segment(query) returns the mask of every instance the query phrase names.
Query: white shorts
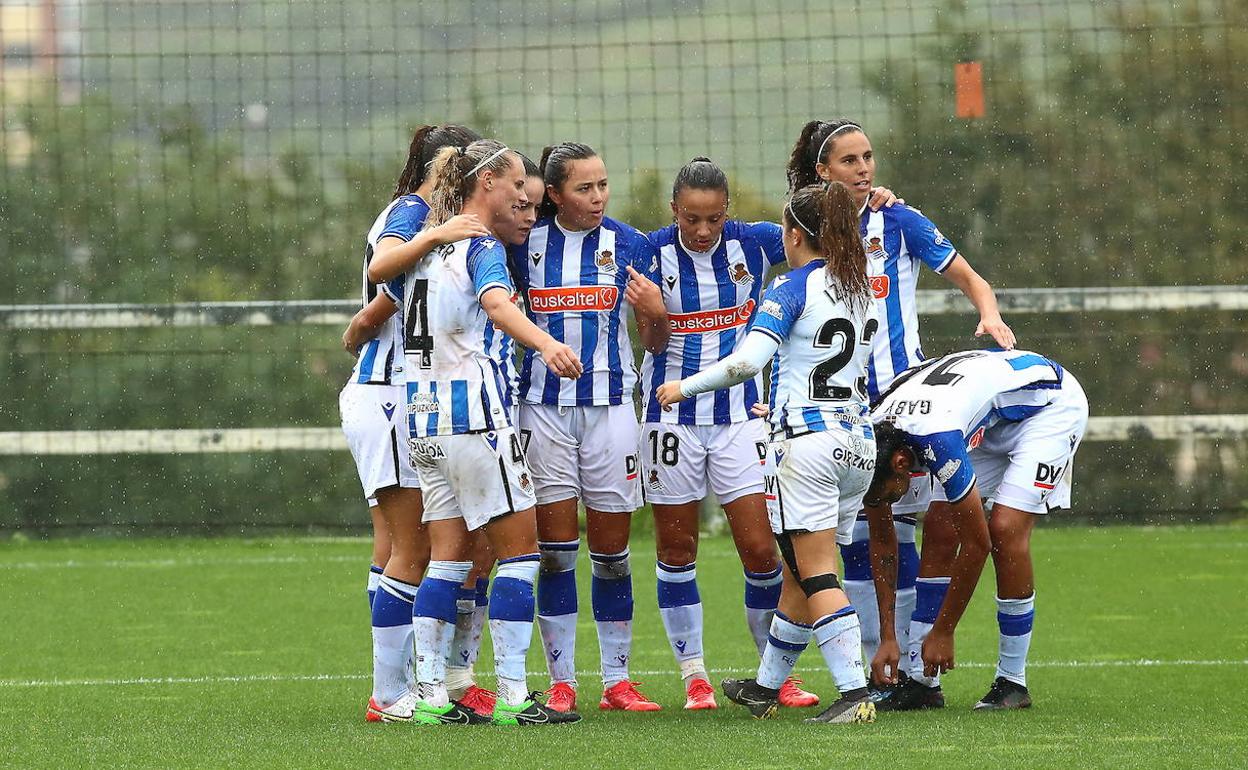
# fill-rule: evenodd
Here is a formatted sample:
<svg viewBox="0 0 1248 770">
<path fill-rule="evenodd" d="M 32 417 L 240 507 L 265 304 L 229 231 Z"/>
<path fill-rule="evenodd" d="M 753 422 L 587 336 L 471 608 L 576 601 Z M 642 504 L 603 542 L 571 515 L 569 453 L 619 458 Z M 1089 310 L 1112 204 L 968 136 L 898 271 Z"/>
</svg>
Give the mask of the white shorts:
<svg viewBox="0 0 1248 770">
<path fill-rule="evenodd" d="M 769 443 L 765 470 L 765 493 L 772 532 L 813 532 L 835 529 L 838 544 L 851 544 L 854 522 L 872 478 L 875 461 L 875 442 L 835 428 Z"/>
<path fill-rule="evenodd" d="M 652 503 L 673 505 L 703 500 L 709 486 L 723 506 L 745 495 L 762 493 L 764 485 L 763 473 L 767 444 L 767 428 L 764 420 L 756 419 L 738 423 L 715 425 L 690 425 L 647 423 L 642 428 L 641 455 L 645 498 Z"/>
<path fill-rule="evenodd" d="M 403 450 L 407 443 L 405 387 L 399 386 L 348 383 L 340 393 L 339 402 L 342 427 L 356 465 L 365 497 L 371 506 L 376 504 L 374 500 L 377 490 L 395 486 L 418 489 L 420 485 L 417 472 L 410 462 L 407 452 Z"/>
<path fill-rule="evenodd" d="M 535 504 L 534 486 L 515 428 L 508 427 L 497 431 L 411 439 L 410 444 L 413 463 L 419 472 L 423 492 L 424 522 L 463 518 L 468 530 L 475 530 L 499 516 L 532 508 Z"/>
<path fill-rule="evenodd" d="M 519 408 L 519 424 L 521 440 L 532 470 L 537 502 L 542 505 L 578 497 L 588 508 L 603 512 L 633 512 L 642 505 L 638 451 L 639 426 L 632 403 L 609 406 L 562 406 L 522 403 Z"/>
<path fill-rule="evenodd" d="M 1088 418 L 1088 403 L 1082 387 L 1067 370 L 1058 398 L 1033 417 L 1017 423 L 1001 423 L 986 431 L 981 442 L 969 455 L 976 474 L 978 488 L 987 508 L 996 502 L 1032 514 L 1044 514 L 1054 509 L 1070 507 L 1074 457 L 1086 429 Z"/>
</svg>

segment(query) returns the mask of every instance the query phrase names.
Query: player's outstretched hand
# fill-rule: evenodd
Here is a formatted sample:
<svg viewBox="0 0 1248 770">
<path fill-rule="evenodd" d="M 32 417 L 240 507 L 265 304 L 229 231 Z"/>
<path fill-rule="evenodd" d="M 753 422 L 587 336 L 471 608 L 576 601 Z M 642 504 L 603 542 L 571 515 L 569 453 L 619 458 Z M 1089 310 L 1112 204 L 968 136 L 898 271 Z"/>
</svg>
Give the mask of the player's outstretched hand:
<svg viewBox="0 0 1248 770">
<path fill-rule="evenodd" d="M 582 373 L 583 369 L 581 361 L 572 348 L 551 338 L 538 352 L 542 357 L 548 368 L 558 376 L 571 379 L 577 379 Z"/>
<path fill-rule="evenodd" d="M 433 232 L 436 236 L 438 242 L 442 244 L 451 244 L 467 238 L 490 236 L 490 232 L 482 223 L 476 214 L 460 214 L 433 228 Z"/>
<path fill-rule="evenodd" d="M 999 346 L 1007 350 L 1013 350 L 1016 345 L 1016 339 L 1014 333 L 1002 319 L 997 315 L 993 317 L 981 318 L 975 332 L 975 337 L 981 337 L 990 334 Z"/>
<path fill-rule="evenodd" d="M 750 407 L 751 414 L 760 418 L 767 418 L 771 412 L 768 404 L 763 402 L 757 402 Z"/>
<path fill-rule="evenodd" d="M 900 661 L 900 648 L 895 638 L 891 640 L 881 642 L 876 654 L 871 663 L 871 679 L 877 684 L 896 684 L 898 669 Z"/>
<path fill-rule="evenodd" d="M 869 208 L 873 211 L 878 211 L 882 208 L 887 208 L 891 207 L 895 204 L 904 204 L 904 200 L 895 195 L 891 190 L 885 187 L 874 187 L 871 192 L 871 196 L 868 201 Z"/>
<path fill-rule="evenodd" d="M 924 665 L 924 675 L 930 677 L 945 673 L 955 668 L 953 635 L 939 632 L 932 630 L 922 645 L 922 658 Z"/>
<path fill-rule="evenodd" d="M 655 283 L 637 271 L 631 266 L 627 266 L 629 280 L 625 289 L 625 298 L 638 312 L 657 317 L 665 312 L 661 291 Z"/>
<path fill-rule="evenodd" d="M 670 381 L 664 383 L 657 388 L 656 395 L 661 405 L 665 411 L 671 411 L 671 406 L 686 400 L 680 389 L 680 381 Z"/>
</svg>

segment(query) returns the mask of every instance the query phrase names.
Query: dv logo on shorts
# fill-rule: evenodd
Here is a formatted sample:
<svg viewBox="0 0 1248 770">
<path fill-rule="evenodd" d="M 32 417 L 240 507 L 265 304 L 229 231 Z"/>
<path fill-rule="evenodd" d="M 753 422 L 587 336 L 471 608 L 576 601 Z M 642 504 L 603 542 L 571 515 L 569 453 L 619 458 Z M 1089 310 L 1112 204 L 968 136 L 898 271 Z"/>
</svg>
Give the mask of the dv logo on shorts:
<svg viewBox="0 0 1248 770">
<path fill-rule="evenodd" d="M 1034 486 L 1043 490 L 1049 491 L 1053 490 L 1061 478 L 1065 470 L 1065 466 L 1059 466 L 1039 463 L 1037 469 Z"/>
<path fill-rule="evenodd" d="M 635 454 L 631 454 L 625 457 L 626 475 L 626 480 L 633 481 L 638 478 L 638 456 Z"/>
<path fill-rule="evenodd" d="M 777 495 L 776 491 L 778 485 L 776 476 L 772 475 L 766 475 L 764 479 L 764 495 L 766 500 L 771 501 L 777 500 Z"/>
</svg>

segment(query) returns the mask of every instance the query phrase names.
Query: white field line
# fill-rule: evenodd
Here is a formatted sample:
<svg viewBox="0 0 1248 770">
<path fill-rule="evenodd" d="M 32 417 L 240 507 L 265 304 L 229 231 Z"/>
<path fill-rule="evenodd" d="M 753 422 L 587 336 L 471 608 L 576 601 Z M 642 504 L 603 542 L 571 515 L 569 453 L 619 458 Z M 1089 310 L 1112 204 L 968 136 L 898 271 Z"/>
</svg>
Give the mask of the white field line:
<svg viewBox="0 0 1248 770">
<path fill-rule="evenodd" d="M 371 679 L 371 674 L 356 674 L 261 675 L 178 677 L 157 677 L 74 679 L 0 679 L 0 689 L 40 688 L 47 687 L 102 687 L 144 685 L 188 685 L 234 683 L 353 681 Z M 1029 661 L 1028 668 L 1120 668 L 1210 666 L 1215 667 L 1248 666 L 1248 659 L 1187 659 L 1177 660 L 1138 659 L 1134 660 L 1046 661 Z M 675 669 L 665 670 L 635 670 L 629 673 L 638 676 L 659 676 L 675 674 Z M 996 663 L 982 662 L 958 663 L 958 668 L 981 669 L 996 668 Z M 754 668 L 714 669 L 712 673 L 735 674 L 754 673 Z M 578 671 L 576 676 L 595 680 L 600 675 L 598 671 Z M 481 672 L 481 676 L 492 676 L 492 672 Z"/>
</svg>

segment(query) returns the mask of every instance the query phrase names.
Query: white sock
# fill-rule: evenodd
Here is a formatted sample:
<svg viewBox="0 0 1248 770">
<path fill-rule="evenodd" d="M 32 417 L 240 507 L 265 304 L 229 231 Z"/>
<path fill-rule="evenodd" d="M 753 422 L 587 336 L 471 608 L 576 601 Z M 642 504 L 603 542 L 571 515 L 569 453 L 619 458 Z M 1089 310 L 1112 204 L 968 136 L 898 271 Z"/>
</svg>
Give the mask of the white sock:
<svg viewBox="0 0 1248 770">
<path fill-rule="evenodd" d="M 431 561 L 415 597 L 412 620 L 416 655 L 416 675 L 420 698 L 433 707 L 445 706 L 450 700 L 445 681 L 447 659 L 451 652 L 451 645 L 455 629 L 456 601 L 459 589 L 472 566 L 472 562 Z"/>
<path fill-rule="evenodd" d="M 578 604 L 575 569 L 580 539 L 568 541 L 539 541 L 541 563 L 536 590 L 539 628 L 550 677 L 552 683 L 566 683 L 576 688 L 576 673 L 575 656 Z"/>
<path fill-rule="evenodd" d="M 531 640 L 535 606 L 534 585 L 539 569 L 539 554 L 534 553 L 501 560 L 493 584 L 490 606 L 490 628 L 495 657 L 495 667 L 500 687 L 499 692 L 505 703 L 512 706 L 519 705 L 527 699 L 526 659 Z"/>
<path fill-rule="evenodd" d="M 762 654 L 757 675 L 757 682 L 764 687 L 778 690 L 791 674 L 801 653 L 808 645 L 811 635 L 811 626 L 793 622 L 777 610 L 774 615 L 767 643 Z"/>
<path fill-rule="evenodd" d="M 853 605 L 848 605 L 835 613 L 820 618 L 813 626 L 813 634 L 836 685 L 841 694 L 866 687 L 866 677 L 861 661 L 861 635 L 859 621 Z"/>
<path fill-rule="evenodd" d="M 617 554 L 590 553 L 592 571 L 591 596 L 598 636 L 604 690 L 628 678 L 628 668 L 632 639 L 632 623 L 634 606 L 628 548 Z"/>
<path fill-rule="evenodd" d="M 703 658 L 703 608 L 698 591 L 695 564 L 677 567 L 658 562 L 656 568 L 659 612 L 671 647 L 686 682 L 695 677 L 707 679 Z"/>
<path fill-rule="evenodd" d="M 570 684 L 574 689 L 577 685 L 574 654 L 577 622 L 577 613 L 552 616 L 539 615 L 537 619 L 552 684 L 561 682 Z"/>
<path fill-rule="evenodd" d="M 1032 633 L 1035 597 L 1034 593 L 1025 599 L 1003 599 L 997 597 L 999 633 L 999 657 L 996 675 L 1026 687 L 1026 664 Z"/>
<path fill-rule="evenodd" d="M 874 582 L 870 580 L 854 580 L 844 579 L 842 583 L 844 591 L 858 614 L 862 640 L 862 653 L 868 666 L 877 653 L 880 642 L 878 602 Z"/>
<path fill-rule="evenodd" d="M 895 607 L 894 628 L 900 652 L 904 659 L 908 650 L 910 622 L 914 611 L 916 594 L 915 589 L 911 588 L 897 589 Z"/>
<path fill-rule="evenodd" d="M 373 700 L 383 707 L 389 706 L 405 694 L 413 683 L 413 655 L 412 604 L 417 587 L 387 576 L 380 581 L 373 605 L 372 637 L 373 643 Z"/>
</svg>

